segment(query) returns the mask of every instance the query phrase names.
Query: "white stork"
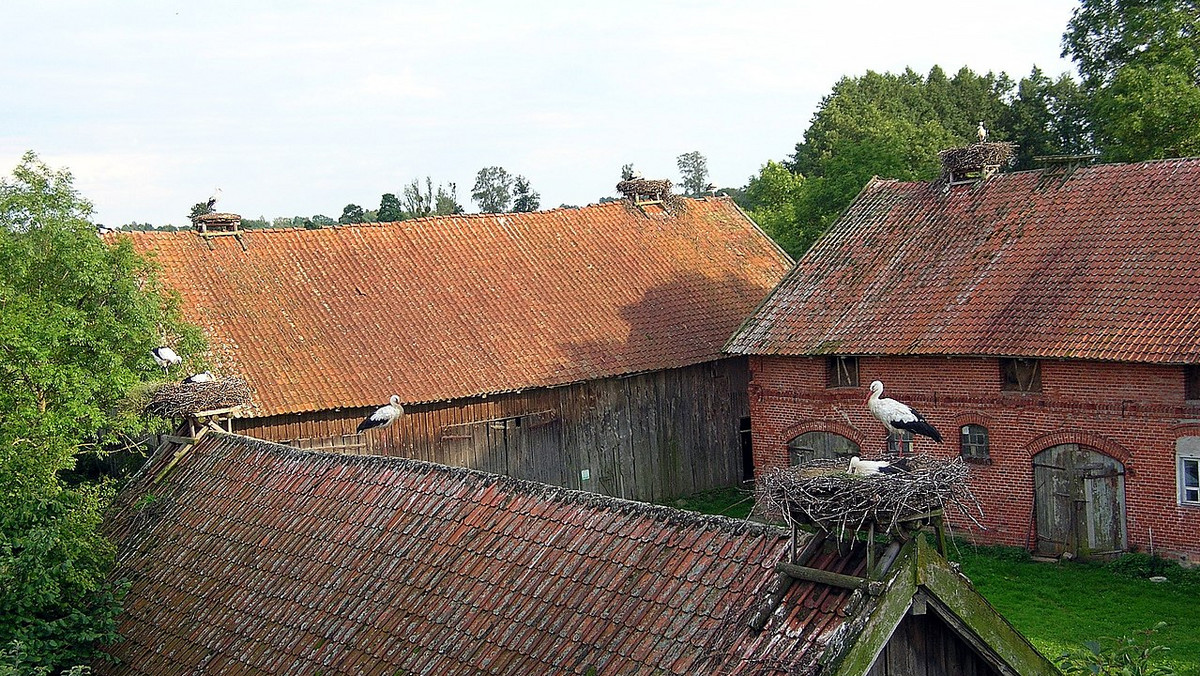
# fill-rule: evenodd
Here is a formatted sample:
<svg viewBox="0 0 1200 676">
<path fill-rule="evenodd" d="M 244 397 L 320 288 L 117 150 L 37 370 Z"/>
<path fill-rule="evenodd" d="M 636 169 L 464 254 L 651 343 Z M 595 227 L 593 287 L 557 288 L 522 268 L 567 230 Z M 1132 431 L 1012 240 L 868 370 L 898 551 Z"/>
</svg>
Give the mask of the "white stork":
<svg viewBox="0 0 1200 676">
<path fill-rule="evenodd" d="M 869 388 L 871 393 L 866 403 L 871 412 L 887 429 L 890 434 L 899 434 L 900 430 L 905 430 L 915 434 L 921 434 L 941 443 L 943 438 L 938 431 L 916 410 L 901 402 L 888 398 L 881 397 L 884 387 L 881 381 L 876 380 L 871 383 Z"/>
<path fill-rule="evenodd" d="M 210 212 L 214 211 L 214 208 L 220 197 L 222 192 L 221 188 L 217 187 L 207 201 L 206 204 Z"/>
<path fill-rule="evenodd" d="M 894 474 L 909 471 L 907 458 L 903 458 L 895 461 L 879 461 L 861 460 L 858 456 L 854 456 L 849 460 L 848 473 L 866 476 L 878 474 Z"/>
<path fill-rule="evenodd" d="M 385 428 L 389 426 L 403 414 L 403 408 L 400 404 L 400 399 L 398 395 L 392 395 L 390 398 L 390 403 L 377 409 L 359 424 L 356 431 L 361 434 L 364 430 L 374 428 Z"/>
<path fill-rule="evenodd" d="M 168 346 L 161 346 L 154 348 L 150 351 L 157 364 L 164 369 L 164 375 L 168 372 L 170 366 L 181 364 L 182 358 Z"/>
<path fill-rule="evenodd" d="M 980 121 L 976 131 L 977 131 L 978 142 L 982 143 L 985 142 L 987 137 L 988 131 L 984 126 L 983 121 Z"/>
<path fill-rule="evenodd" d="M 184 379 L 182 382 L 186 384 L 205 383 L 211 382 L 215 380 L 215 378 L 211 372 L 206 371 L 191 375 Z"/>
</svg>

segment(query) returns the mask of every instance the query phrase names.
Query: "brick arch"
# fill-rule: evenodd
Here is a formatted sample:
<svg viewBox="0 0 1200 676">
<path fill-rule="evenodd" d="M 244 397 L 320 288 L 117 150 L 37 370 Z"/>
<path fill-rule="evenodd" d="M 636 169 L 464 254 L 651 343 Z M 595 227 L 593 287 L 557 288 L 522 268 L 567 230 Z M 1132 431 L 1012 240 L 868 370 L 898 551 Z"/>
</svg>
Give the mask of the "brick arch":
<svg viewBox="0 0 1200 676">
<path fill-rule="evenodd" d="M 836 434 L 848 438 L 861 448 L 863 447 L 864 437 L 858 429 L 848 424 L 839 421 L 829 420 L 812 420 L 795 424 L 783 430 L 782 436 L 784 447 L 796 437 L 809 432 L 826 432 Z"/>
<path fill-rule="evenodd" d="M 979 425 L 988 428 L 990 431 L 997 423 L 997 419 L 979 412 L 969 411 L 956 414 L 953 419 L 957 428 L 960 428 L 965 425 L 970 424 Z"/>
<path fill-rule="evenodd" d="M 1091 448 L 1119 461 L 1126 467 L 1126 472 L 1131 470 L 1131 453 L 1122 445 L 1108 438 L 1093 432 L 1080 430 L 1061 430 L 1041 435 L 1031 440 L 1024 449 L 1031 462 L 1034 456 L 1051 447 L 1063 444 L 1077 444 Z"/>
</svg>

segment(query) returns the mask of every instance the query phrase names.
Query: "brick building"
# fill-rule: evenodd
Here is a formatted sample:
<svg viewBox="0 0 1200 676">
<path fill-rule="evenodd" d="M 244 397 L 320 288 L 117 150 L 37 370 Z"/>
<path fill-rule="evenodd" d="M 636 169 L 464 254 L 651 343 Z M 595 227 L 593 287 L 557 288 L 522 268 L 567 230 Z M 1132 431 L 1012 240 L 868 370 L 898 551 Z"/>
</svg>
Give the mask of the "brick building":
<svg viewBox="0 0 1200 676">
<path fill-rule="evenodd" d="M 875 179 L 727 344 L 729 353 L 751 356 L 751 402 L 756 470 L 821 456 L 880 456 L 887 451 L 884 430 L 864 406 L 869 382 L 881 379 L 888 395 L 919 409 L 946 437 L 944 445 L 917 437 L 914 450 L 944 456 L 960 454 L 975 464 L 972 485 L 984 508 L 986 529 L 972 534 L 983 541 L 1022 546 L 1047 554 L 1101 555 L 1136 548 L 1195 561 L 1200 546 L 1200 158 L 1121 165 L 1070 166 L 998 175 L 976 182 L 903 182 Z"/>
<path fill-rule="evenodd" d="M 740 482 L 748 470 L 747 359 L 721 353 L 728 336 L 785 274 L 792 261 L 727 198 L 636 201 L 630 198 L 605 204 L 530 213 L 458 215 L 324 228 L 238 231 L 236 214 L 215 214 L 198 219 L 195 231 L 125 233 L 137 251 L 154 257 L 164 283 L 181 294 L 184 317 L 204 329 L 215 373 L 245 377 L 255 394 L 250 414 L 233 422 L 235 432 L 305 448 L 416 458 L 652 502 Z M 393 394 L 399 395 L 406 413 L 394 426 L 356 434 L 356 424 Z"/>
</svg>

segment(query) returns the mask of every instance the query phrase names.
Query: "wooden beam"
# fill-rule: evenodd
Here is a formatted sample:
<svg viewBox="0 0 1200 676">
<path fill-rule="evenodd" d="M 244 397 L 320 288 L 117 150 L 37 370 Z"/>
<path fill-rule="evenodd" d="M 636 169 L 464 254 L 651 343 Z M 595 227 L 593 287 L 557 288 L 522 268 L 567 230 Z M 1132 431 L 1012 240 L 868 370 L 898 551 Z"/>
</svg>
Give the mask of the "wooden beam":
<svg viewBox="0 0 1200 676">
<path fill-rule="evenodd" d="M 794 578 L 783 573 L 777 573 L 773 589 L 748 622 L 750 629 L 756 633 L 761 632 L 770 617 L 779 606 L 794 582 Z M 818 553 L 823 547 L 828 537 L 827 533 L 823 532 L 819 534 L 814 534 L 805 547 L 796 557 L 796 563 L 801 564 L 805 563 Z"/>
<path fill-rule="evenodd" d="M 793 564 L 781 563 L 776 565 L 775 570 L 796 579 L 805 580 L 848 589 L 857 589 L 863 586 L 867 579 Z"/>
<path fill-rule="evenodd" d="M 179 445 L 189 445 L 194 444 L 199 441 L 199 437 L 193 437 L 177 436 L 164 434 L 160 437 L 164 442 Z"/>
</svg>

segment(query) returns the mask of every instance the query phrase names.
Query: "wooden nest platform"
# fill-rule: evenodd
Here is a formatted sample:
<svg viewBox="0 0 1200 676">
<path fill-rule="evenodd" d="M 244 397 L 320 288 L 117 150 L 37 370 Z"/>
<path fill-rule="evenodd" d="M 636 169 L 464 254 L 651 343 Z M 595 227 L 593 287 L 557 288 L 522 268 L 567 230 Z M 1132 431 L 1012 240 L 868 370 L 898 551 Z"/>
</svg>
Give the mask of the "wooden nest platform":
<svg viewBox="0 0 1200 676">
<path fill-rule="evenodd" d="M 148 413 L 169 418 L 182 418 L 220 409 L 230 409 L 251 404 L 252 394 L 248 384 L 240 378 L 224 378 L 202 383 L 167 383 L 157 388 L 150 397 L 145 409 Z"/>
<path fill-rule="evenodd" d="M 978 512 L 978 503 L 966 484 L 970 467 L 960 458 L 944 460 L 923 456 L 908 457 L 909 472 L 864 476 L 848 474 L 846 459 L 810 461 L 797 466 L 770 471 L 758 480 L 757 501 L 769 515 L 781 517 L 790 525 L 810 525 L 844 540 L 846 534 L 864 530 L 903 538 L 906 526 L 940 516 L 945 505 L 953 505 L 978 525 L 971 512 Z"/>
</svg>

